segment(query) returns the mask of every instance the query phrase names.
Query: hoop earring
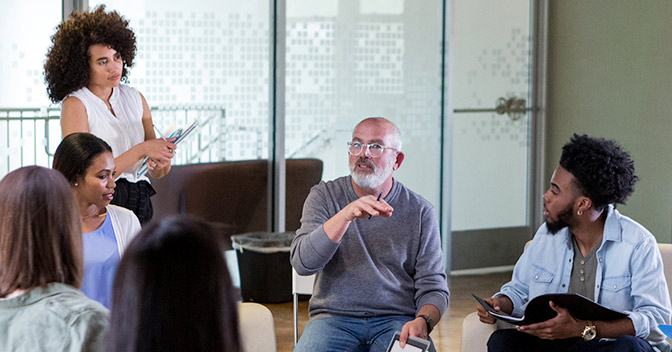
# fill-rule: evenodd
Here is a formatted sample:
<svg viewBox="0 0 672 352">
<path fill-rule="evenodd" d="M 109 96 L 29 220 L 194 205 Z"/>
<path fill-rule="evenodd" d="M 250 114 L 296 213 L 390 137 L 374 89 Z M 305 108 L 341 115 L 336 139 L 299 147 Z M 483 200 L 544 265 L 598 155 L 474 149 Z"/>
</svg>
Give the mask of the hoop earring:
<svg viewBox="0 0 672 352">
<path fill-rule="evenodd" d="M 583 213 L 583 211 L 579 210 L 577 212 L 578 217 L 579 215 L 580 217 Z"/>
</svg>

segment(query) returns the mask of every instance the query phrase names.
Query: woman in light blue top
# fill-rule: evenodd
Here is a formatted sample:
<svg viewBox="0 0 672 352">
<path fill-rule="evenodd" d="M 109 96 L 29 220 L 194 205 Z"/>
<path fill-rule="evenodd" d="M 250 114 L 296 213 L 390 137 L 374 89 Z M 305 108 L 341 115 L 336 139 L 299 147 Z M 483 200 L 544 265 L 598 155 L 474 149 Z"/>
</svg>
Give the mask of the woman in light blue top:
<svg viewBox="0 0 672 352">
<path fill-rule="evenodd" d="M 83 237 L 84 259 L 84 276 L 81 290 L 89 297 L 110 308 L 112 285 L 116 269 L 124 249 L 130 241 L 140 230 L 140 224 L 136 216 L 129 210 L 109 204 L 114 195 L 116 170 L 111 148 L 105 141 L 89 133 L 75 133 L 65 137 L 54 154 L 53 168 L 61 172 L 70 183 L 79 207 Z"/>
</svg>

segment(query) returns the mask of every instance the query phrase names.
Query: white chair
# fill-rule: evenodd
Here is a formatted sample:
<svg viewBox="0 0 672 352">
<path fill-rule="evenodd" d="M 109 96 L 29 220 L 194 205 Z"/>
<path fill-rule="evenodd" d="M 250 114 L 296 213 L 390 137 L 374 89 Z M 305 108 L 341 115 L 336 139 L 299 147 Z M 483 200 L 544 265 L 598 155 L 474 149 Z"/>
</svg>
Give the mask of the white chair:
<svg viewBox="0 0 672 352">
<path fill-rule="evenodd" d="M 293 305 L 293 312 L 294 334 L 294 340 L 295 346 L 298 341 L 298 298 L 299 294 L 312 295 L 315 276 L 316 275 L 304 276 L 299 275 L 292 267 L 292 283 Z"/>
<path fill-rule="evenodd" d="M 461 352 L 487 352 L 487 342 L 490 336 L 496 329 L 506 327 L 504 326 L 513 327 L 511 325 L 500 322 L 495 325 L 481 323 L 475 311 L 464 318 L 462 328 Z M 663 244 L 659 243 L 658 245 L 661 255 L 663 263 L 665 278 L 668 285 L 668 290 L 672 298 L 672 244 Z M 526 249 L 532 241 L 528 241 L 525 246 Z"/>
<path fill-rule="evenodd" d="M 242 347 L 247 352 L 277 352 L 277 348 L 274 321 L 272 313 L 268 308 L 258 303 L 247 302 L 238 304 L 240 338 Z"/>
</svg>

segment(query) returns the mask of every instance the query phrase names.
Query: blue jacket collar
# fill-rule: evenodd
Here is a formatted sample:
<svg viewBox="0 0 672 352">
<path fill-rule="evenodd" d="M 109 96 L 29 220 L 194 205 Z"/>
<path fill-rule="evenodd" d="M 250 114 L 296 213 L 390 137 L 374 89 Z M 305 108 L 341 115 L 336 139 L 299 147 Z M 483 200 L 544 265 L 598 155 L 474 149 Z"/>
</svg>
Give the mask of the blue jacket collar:
<svg viewBox="0 0 672 352">
<path fill-rule="evenodd" d="M 603 244 L 607 241 L 613 241 L 618 242 L 622 241 L 622 234 L 620 222 L 620 213 L 610 204 L 605 211 L 607 211 L 607 218 L 605 222 L 603 233 L 602 244 Z M 568 227 L 562 230 L 566 239 L 566 244 L 570 250 L 572 247 L 572 236 L 571 232 Z"/>
</svg>

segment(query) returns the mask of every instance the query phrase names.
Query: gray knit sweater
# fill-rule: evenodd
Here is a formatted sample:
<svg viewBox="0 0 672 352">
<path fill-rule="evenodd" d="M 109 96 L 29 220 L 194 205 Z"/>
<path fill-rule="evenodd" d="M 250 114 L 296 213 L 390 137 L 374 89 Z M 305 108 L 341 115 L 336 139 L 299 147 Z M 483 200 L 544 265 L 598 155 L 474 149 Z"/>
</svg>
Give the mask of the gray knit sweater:
<svg viewBox="0 0 672 352">
<path fill-rule="evenodd" d="M 358 198 L 352 186 L 350 176 L 345 176 L 313 187 L 304 205 L 300 228 L 291 246 L 291 263 L 299 274 L 306 275 L 317 273 L 315 285 L 309 307 L 311 319 L 324 315 L 335 315 L 357 317 L 372 317 L 388 315 L 403 315 L 414 316 L 423 305 L 432 304 L 443 314 L 447 308 L 449 300 L 445 269 L 443 263 L 438 226 L 433 207 L 430 203 L 395 180 L 391 192 L 383 199 L 394 208 L 392 217 L 360 218 L 351 223 L 340 243 L 334 243 L 327 237 L 322 225 L 344 207 Z"/>
</svg>

